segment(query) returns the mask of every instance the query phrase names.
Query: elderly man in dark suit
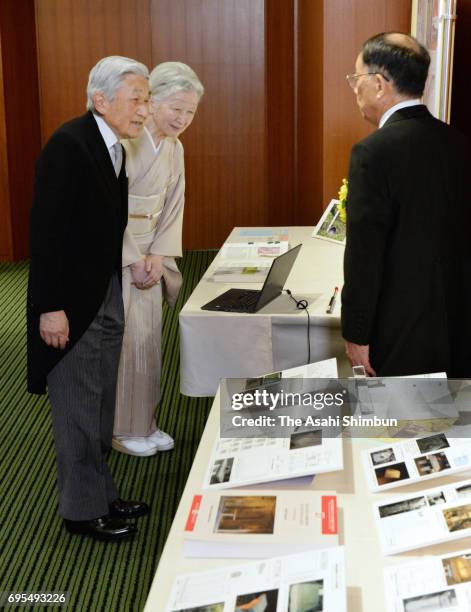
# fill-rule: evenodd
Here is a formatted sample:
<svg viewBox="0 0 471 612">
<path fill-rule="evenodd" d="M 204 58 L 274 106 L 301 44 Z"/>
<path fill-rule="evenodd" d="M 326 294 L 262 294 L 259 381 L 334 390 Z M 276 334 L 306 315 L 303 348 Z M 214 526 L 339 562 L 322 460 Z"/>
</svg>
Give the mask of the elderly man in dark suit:
<svg viewBox="0 0 471 612">
<path fill-rule="evenodd" d="M 148 512 L 146 503 L 121 501 L 106 462 L 106 454 L 111 446 L 114 414 L 116 381 L 124 323 L 121 289 L 121 258 L 123 234 L 127 223 L 127 181 L 120 138 L 131 138 L 140 134 L 148 113 L 148 70 L 144 65 L 127 58 L 114 56 L 102 59 L 90 72 L 87 94 L 87 114 L 65 124 L 54 133 L 44 148 L 37 162 L 33 205 L 31 213 L 30 246 L 31 261 L 28 294 L 28 390 L 34 393 L 44 393 L 47 385 L 51 404 L 56 455 L 60 513 L 68 531 L 110 541 L 127 538 L 135 534 L 135 525 L 126 521 Z"/>
<path fill-rule="evenodd" d="M 453 128 L 433 117 L 421 101 L 430 61 L 428 52 L 413 37 L 398 33 L 383 33 L 368 39 L 356 61 L 355 73 L 347 77 L 363 117 L 380 128 L 353 147 L 350 164 L 347 210 L 347 239 L 344 263 L 345 282 L 342 294 L 342 331 L 351 365 L 363 365 L 369 375 L 409 375 L 446 370 L 449 377 L 471 377 L 471 265 L 469 231 L 470 207 L 467 180 L 471 167 L 467 143 Z"/>
</svg>

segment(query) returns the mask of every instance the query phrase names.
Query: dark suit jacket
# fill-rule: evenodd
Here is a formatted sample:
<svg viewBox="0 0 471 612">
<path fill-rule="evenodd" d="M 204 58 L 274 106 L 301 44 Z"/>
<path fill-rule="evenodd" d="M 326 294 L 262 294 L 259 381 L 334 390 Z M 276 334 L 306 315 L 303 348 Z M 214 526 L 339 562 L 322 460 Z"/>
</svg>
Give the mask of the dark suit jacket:
<svg viewBox="0 0 471 612">
<path fill-rule="evenodd" d="M 112 274 L 116 271 L 121 279 L 122 236 L 127 222 L 127 180 L 123 166 L 118 180 L 108 150 L 92 114 L 89 113 L 65 124 L 54 133 L 42 151 L 37 162 L 33 204 L 30 221 L 30 268 L 27 309 L 28 327 L 28 391 L 36 393 L 45 393 L 47 374 L 84 333 L 97 313 L 105 295 Z M 48 347 L 39 336 L 39 317 L 41 313 L 64 310 L 69 320 L 70 340 L 64 351 Z"/>
<path fill-rule="evenodd" d="M 344 262 L 345 283 L 342 293 L 342 331 L 345 339 L 358 344 L 370 344 L 370 360 L 379 375 L 402 375 L 446 371 L 450 377 L 471 377 L 471 314 L 470 197 L 467 183 L 471 168 L 467 143 L 453 128 L 431 116 L 424 105 L 400 109 L 392 115 L 384 126 L 354 146 L 351 156 L 347 208 L 347 239 Z"/>
</svg>

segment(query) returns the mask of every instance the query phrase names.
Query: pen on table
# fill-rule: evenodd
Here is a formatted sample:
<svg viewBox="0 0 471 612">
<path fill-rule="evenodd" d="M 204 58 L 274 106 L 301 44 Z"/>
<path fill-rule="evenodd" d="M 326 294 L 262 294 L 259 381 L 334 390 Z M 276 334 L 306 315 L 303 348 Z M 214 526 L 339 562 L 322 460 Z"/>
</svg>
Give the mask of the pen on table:
<svg viewBox="0 0 471 612">
<path fill-rule="evenodd" d="M 328 309 L 327 307 L 326 313 L 328 314 L 332 314 L 335 306 L 336 299 L 338 292 L 338 287 L 335 287 L 334 290 L 333 294 L 329 302 Z"/>
</svg>

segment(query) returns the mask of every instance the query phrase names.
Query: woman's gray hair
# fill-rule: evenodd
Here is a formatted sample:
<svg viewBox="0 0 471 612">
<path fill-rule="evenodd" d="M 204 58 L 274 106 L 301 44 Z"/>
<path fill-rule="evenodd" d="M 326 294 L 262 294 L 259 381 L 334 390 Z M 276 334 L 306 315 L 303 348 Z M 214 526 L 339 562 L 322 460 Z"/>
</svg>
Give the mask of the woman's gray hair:
<svg viewBox="0 0 471 612">
<path fill-rule="evenodd" d="M 143 64 L 127 57 L 117 56 L 110 56 L 102 59 L 94 66 L 90 72 L 87 88 L 87 110 L 95 111 L 93 99 L 94 94 L 100 92 L 110 101 L 112 100 L 123 79 L 129 74 L 133 74 L 141 76 L 147 79 L 149 76 L 148 68 Z"/>
<path fill-rule="evenodd" d="M 195 91 L 200 100 L 204 92 L 204 87 L 195 72 L 186 64 L 179 62 L 165 62 L 156 66 L 150 74 L 149 83 L 151 97 L 155 102 L 159 102 L 168 97 L 176 93 L 183 91 Z"/>
</svg>

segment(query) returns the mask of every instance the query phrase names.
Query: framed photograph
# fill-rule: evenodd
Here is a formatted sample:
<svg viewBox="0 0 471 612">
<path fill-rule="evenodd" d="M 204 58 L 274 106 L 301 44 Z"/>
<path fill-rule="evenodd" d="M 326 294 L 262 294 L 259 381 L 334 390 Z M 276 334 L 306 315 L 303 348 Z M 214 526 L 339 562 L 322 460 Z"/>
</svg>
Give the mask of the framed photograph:
<svg viewBox="0 0 471 612">
<path fill-rule="evenodd" d="M 433 115 L 445 122 L 449 122 L 450 114 L 454 39 L 457 0 L 413 0 L 412 13 L 411 34 L 417 38 L 429 51 L 431 58 L 429 73 L 423 97 L 424 103 Z"/>
<path fill-rule="evenodd" d="M 339 200 L 335 199 L 332 199 L 327 207 L 318 223 L 314 229 L 312 236 L 318 238 L 345 245 L 346 237 L 346 225 L 340 218 L 338 207 Z"/>
</svg>

